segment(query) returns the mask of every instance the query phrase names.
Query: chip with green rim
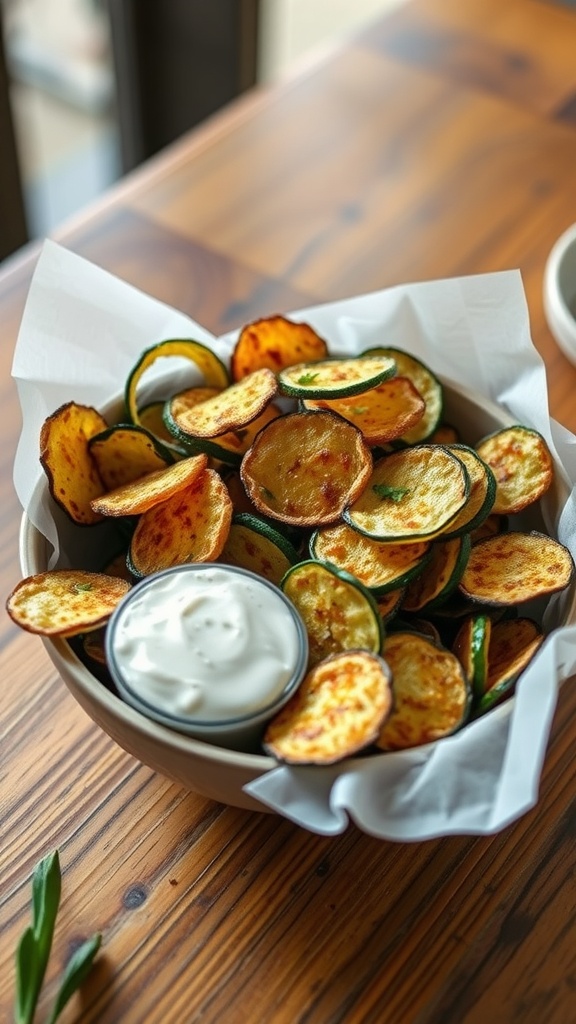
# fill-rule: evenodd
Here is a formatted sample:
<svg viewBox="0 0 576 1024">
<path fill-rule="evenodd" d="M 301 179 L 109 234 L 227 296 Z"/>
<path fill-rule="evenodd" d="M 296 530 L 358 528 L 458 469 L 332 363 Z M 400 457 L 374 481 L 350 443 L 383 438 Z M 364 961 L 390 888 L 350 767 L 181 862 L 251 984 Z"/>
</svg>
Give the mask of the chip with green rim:
<svg viewBox="0 0 576 1024">
<path fill-rule="evenodd" d="M 317 362 L 308 362 L 296 364 L 282 369 L 278 374 L 279 387 L 282 393 L 291 397 L 314 399 L 335 399 L 359 394 L 375 387 L 385 380 L 395 375 L 396 367 L 394 360 L 386 356 L 367 356 L 344 359 L 328 359 Z"/>
<path fill-rule="evenodd" d="M 419 541 L 436 537 L 447 529 L 467 502 L 470 486 L 468 474 L 463 462 L 445 447 L 436 445 L 418 445 L 385 455 L 375 465 L 370 479 L 359 499 L 344 510 L 344 518 L 354 529 L 376 540 L 402 542 Z"/>
</svg>

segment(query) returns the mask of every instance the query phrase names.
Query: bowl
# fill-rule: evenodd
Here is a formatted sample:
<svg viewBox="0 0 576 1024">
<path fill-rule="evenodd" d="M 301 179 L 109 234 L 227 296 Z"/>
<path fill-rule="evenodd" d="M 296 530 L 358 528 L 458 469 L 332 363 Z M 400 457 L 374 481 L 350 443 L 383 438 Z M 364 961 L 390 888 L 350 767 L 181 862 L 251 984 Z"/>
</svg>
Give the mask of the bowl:
<svg viewBox="0 0 576 1024">
<path fill-rule="evenodd" d="M 70 692 L 92 720 L 122 748 L 139 761 L 164 776 L 201 795 L 232 806 L 270 813 L 266 807 L 244 792 L 243 787 L 278 765 L 274 759 L 263 754 L 235 750 L 212 744 L 172 729 L 146 716 L 111 691 L 86 666 L 67 641 L 42 637 L 48 654 Z M 444 419 L 457 425 L 465 442 L 473 444 L 485 435 L 514 422 L 508 414 L 487 399 L 442 378 L 445 399 Z M 20 533 L 20 561 L 23 574 L 27 576 L 47 570 L 51 547 L 24 513 Z M 569 492 L 563 472 L 557 468 L 553 485 L 537 506 L 524 514 L 520 528 L 544 529 L 542 514 L 548 523 L 556 524 Z M 576 620 L 574 583 L 557 607 L 558 625 Z M 63 545 L 73 547 L 78 530 L 54 509 L 54 513 Z M 338 773 L 344 773 L 352 762 L 352 758 L 338 765 Z M 81 543 L 85 545 L 90 532 L 84 528 L 81 532 Z M 41 480 L 39 486 L 45 495 L 47 481 Z M 375 757 L 388 757 L 384 753 Z"/>
<path fill-rule="evenodd" d="M 563 233 L 552 248 L 545 267 L 543 291 L 544 311 L 550 330 L 558 345 L 571 362 L 576 365 L 576 223 Z"/>
</svg>

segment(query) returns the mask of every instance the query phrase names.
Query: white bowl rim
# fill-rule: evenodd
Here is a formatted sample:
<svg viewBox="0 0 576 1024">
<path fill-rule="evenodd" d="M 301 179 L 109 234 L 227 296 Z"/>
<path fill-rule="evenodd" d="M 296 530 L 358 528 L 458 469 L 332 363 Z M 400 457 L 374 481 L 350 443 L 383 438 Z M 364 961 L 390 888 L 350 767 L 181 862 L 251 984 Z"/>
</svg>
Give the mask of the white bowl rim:
<svg viewBox="0 0 576 1024">
<path fill-rule="evenodd" d="M 546 314 L 550 328 L 559 345 L 567 354 L 576 355 L 576 319 L 570 310 L 560 284 L 560 267 L 568 251 L 576 246 L 576 223 L 565 230 L 555 243 L 547 260 L 544 273 L 544 302 Z M 559 320 L 559 327 L 549 322 Z M 571 340 L 567 341 L 566 334 Z M 561 333 L 560 338 L 557 332 Z"/>
</svg>

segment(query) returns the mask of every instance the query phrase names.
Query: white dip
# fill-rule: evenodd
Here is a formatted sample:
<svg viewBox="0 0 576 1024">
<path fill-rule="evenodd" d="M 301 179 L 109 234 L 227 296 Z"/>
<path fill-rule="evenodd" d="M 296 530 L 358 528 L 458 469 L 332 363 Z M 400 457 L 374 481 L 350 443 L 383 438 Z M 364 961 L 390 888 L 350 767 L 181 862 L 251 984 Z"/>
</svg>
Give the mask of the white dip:
<svg viewBox="0 0 576 1024">
<path fill-rule="evenodd" d="M 116 664 L 126 684 L 136 696 L 165 713 L 204 722 L 222 721 L 251 714 L 268 706 L 281 694 L 296 670 L 301 646 L 296 624 L 282 596 L 264 583 L 223 567 L 211 567 L 202 571 L 169 573 L 150 580 L 130 597 L 119 611 L 112 642 Z"/>
</svg>

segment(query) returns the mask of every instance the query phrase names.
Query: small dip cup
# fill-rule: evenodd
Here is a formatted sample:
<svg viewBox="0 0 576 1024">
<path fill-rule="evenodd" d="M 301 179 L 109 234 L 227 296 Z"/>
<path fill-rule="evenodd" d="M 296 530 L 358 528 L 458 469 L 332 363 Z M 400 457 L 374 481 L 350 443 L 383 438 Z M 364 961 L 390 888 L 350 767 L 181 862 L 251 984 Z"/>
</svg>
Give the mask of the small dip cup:
<svg viewBox="0 0 576 1024">
<path fill-rule="evenodd" d="M 150 575 L 134 586 L 118 604 L 108 623 L 105 643 L 108 669 L 122 699 L 145 716 L 170 728 L 208 743 L 234 750 L 247 751 L 257 750 L 266 724 L 287 702 L 296 691 L 306 672 L 308 660 L 308 639 L 306 630 L 298 611 L 279 588 L 262 577 L 245 569 L 218 563 L 186 563 Z M 127 677 L 118 648 L 117 639 L 120 627 L 132 610 L 133 602 L 138 601 L 146 590 L 160 589 L 166 579 L 177 574 L 191 578 L 210 571 L 222 578 L 227 576 L 250 582 L 250 587 L 261 591 L 267 609 L 275 601 L 282 613 L 292 620 L 297 640 L 291 673 L 280 693 L 276 693 L 271 700 L 247 714 L 211 720 L 202 715 L 176 714 L 159 707 L 136 692 Z"/>
</svg>

